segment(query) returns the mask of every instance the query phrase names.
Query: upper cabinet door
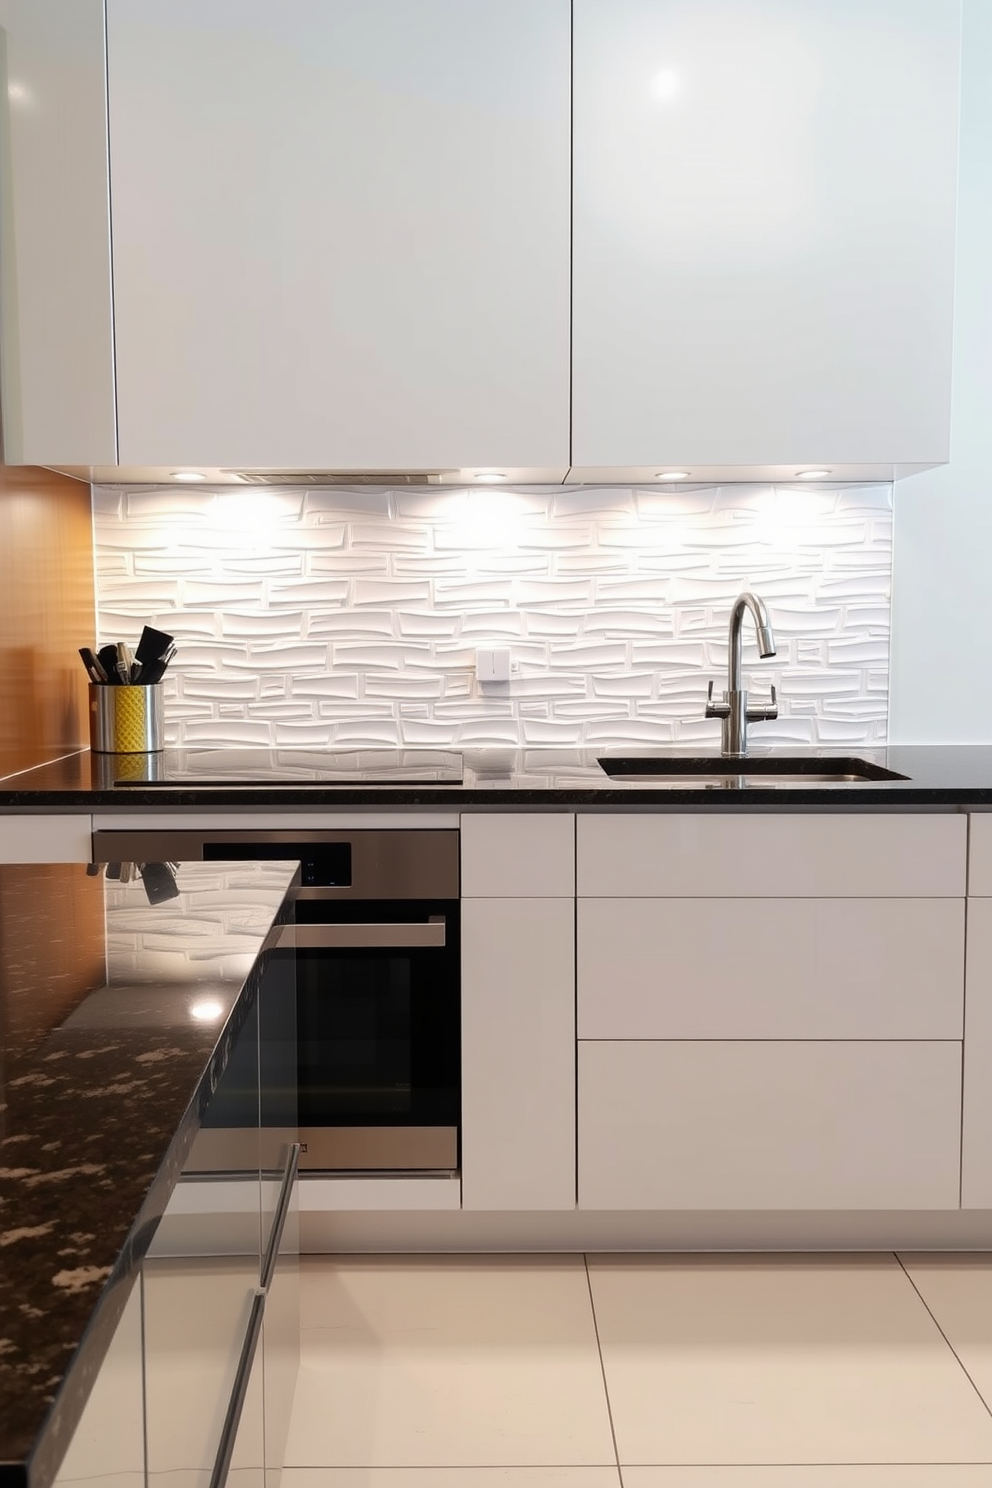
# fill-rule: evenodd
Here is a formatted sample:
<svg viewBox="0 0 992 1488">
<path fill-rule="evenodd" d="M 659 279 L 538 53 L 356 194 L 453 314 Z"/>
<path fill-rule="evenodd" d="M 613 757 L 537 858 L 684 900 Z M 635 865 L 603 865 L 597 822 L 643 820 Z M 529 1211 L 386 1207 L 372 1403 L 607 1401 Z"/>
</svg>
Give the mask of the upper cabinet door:
<svg viewBox="0 0 992 1488">
<path fill-rule="evenodd" d="M 105 56 L 102 0 L 0 0 L 0 315 L 4 459 L 10 464 L 114 463 L 116 459 L 105 90 Z"/>
<path fill-rule="evenodd" d="M 574 247 L 573 464 L 577 467 L 795 464 L 936 463 L 948 458 L 960 14 L 958 0 L 574 0 Z"/>
<path fill-rule="evenodd" d="M 107 16 L 119 454 L 121 464 L 406 469 L 470 466 L 565 466 L 568 454 L 570 0 L 152 0 L 109 0 Z"/>
</svg>

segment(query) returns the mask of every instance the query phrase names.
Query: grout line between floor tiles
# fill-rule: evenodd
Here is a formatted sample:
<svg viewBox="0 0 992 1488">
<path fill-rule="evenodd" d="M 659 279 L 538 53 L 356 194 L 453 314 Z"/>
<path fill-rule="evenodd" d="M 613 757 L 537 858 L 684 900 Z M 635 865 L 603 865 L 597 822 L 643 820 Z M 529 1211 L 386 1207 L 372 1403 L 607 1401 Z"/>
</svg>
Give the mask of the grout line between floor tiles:
<svg viewBox="0 0 992 1488">
<path fill-rule="evenodd" d="M 457 1463 L 370 1464 L 287 1464 L 281 1469 L 282 1473 L 297 1472 L 407 1472 L 450 1472 L 461 1471 L 503 1473 L 507 1471 L 554 1471 L 565 1469 L 569 1471 L 590 1472 L 609 1467 L 618 1467 L 616 1463 L 597 1462 L 561 1463 L 541 1462 L 486 1463 L 473 1462 Z M 186 1469 L 169 1469 L 156 1474 L 156 1478 L 165 1476 L 168 1471 L 186 1472 Z M 58 1480 L 61 1482 L 84 1481 L 85 1480 Z M 668 1464 L 649 1464 L 639 1464 L 651 1466 Z"/>
<path fill-rule="evenodd" d="M 773 1461 L 765 1462 L 730 1463 L 724 1461 L 704 1462 L 691 1461 L 683 1462 L 639 1462 L 626 1467 L 661 1469 L 721 1470 L 726 1473 L 758 1468 L 777 1469 L 796 1468 L 802 1470 L 825 1468 L 843 1470 L 851 1468 L 866 1468 L 947 1467 L 954 1468 L 963 1467 L 992 1466 L 992 1461 L 974 1459 L 947 1461 L 891 1461 L 852 1459 L 839 1462 L 831 1460 L 805 1460 L 792 1462 Z"/>
<path fill-rule="evenodd" d="M 894 1258 L 901 1269 L 947 1345 L 975 1392 L 988 1414 L 992 1417 L 992 1409 L 988 1403 L 936 1317 L 898 1253 L 893 1251 Z"/>
<path fill-rule="evenodd" d="M 583 1252 L 582 1258 L 585 1271 L 590 1306 L 602 1376 L 605 1397 L 618 1477 L 620 1482 L 620 1488 L 624 1488 L 623 1481 L 623 1470 L 620 1460 L 612 1407 L 605 1368 L 605 1364 L 596 1313 L 587 1253 Z"/>
</svg>

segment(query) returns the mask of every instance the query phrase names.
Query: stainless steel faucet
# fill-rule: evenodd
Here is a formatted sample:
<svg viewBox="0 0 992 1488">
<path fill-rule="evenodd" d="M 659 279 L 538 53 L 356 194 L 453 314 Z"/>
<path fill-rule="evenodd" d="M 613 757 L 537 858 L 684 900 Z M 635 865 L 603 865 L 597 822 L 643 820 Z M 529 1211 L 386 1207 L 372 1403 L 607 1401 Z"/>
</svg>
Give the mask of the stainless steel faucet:
<svg viewBox="0 0 992 1488">
<path fill-rule="evenodd" d="M 748 707 L 748 695 L 741 685 L 742 626 L 745 611 L 750 610 L 755 623 L 760 657 L 765 658 L 776 655 L 775 641 L 765 605 L 759 597 L 748 591 L 738 596 L 731 611 L 728 641 L 728 686 L 720 703 L 713 702 L 713 681 L 709 683 L 705 717 L 722 719 L 721 753 L 725 756 L 737 757 L 745 755 L 747 750 L 747 726 L 749 722 L 775 720 L 778 715 L 775 685 L 771 685 L 771 703 L 764 706 Z"/>
</svg>

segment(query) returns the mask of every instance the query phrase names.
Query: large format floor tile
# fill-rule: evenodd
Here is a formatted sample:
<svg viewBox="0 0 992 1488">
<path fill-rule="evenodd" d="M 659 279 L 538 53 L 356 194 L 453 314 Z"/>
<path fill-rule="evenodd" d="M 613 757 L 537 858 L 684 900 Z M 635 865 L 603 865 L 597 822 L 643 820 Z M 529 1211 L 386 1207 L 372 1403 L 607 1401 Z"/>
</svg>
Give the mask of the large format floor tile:
<svg viewBox="0 0 992 1488">
<path fill-rule="evenodd" d="M 589 1258 L 592 1290 L 621 1464 L 757 1464 L 992 1463 L 992 1418 L 894 1257 L 688 1257 L 620 1256 Z M 655 1488 L 649 1476 L 636 1488 Z"/>
<path fill-rule="evenodd" d="M 332 1265 L 304 1265 L 302 1277 L 303 1344 L 300 1377 L 286 1457 L 288 1467 L 434 1467 L 615 1465 L 615 1456 L 584 1264 L 581 1257 L 444 1257 L 336 1257 Z"/>
<path fill-rule="evenodd" d="M 910 1277 L 949 1343 L 988 1405 L 992 1408 L 992 1254 L 957 1254 L 904 1255 L 900 1258 Z"/>
</svg>

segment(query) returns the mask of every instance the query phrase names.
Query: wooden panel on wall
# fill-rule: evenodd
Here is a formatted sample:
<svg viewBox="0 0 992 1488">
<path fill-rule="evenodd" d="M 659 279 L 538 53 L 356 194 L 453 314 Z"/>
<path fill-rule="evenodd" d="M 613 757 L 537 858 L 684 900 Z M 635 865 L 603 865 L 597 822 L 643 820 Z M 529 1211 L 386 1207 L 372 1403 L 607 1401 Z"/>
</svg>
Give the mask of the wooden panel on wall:
<svg viewBox="0 0 992 1488">
<path fill-rule="evenodd" d="M 0 467 L 0 777 L 30 767 L 87 744 L 86 675 L 77 653 L 79 645 L 94 644 L 95 626 L 91 505 L 88 485 L 37 467 Z"/>
</svg>

